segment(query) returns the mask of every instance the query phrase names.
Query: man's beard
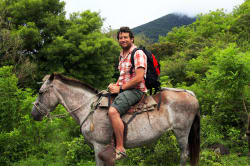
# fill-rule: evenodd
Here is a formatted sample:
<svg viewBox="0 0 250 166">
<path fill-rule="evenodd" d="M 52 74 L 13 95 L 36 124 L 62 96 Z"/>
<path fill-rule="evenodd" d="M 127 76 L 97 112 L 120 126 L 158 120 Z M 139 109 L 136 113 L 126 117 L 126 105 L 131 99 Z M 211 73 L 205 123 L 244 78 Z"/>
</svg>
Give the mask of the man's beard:
<svg viewBox="0 0 250 166">
<path fill-rule="evenodd" d="M 121 46 L 124 51 L 127 51 L 131 48 L 132 44 L 130 44 L 125 47 L 123 47 Z"/>
</svg>

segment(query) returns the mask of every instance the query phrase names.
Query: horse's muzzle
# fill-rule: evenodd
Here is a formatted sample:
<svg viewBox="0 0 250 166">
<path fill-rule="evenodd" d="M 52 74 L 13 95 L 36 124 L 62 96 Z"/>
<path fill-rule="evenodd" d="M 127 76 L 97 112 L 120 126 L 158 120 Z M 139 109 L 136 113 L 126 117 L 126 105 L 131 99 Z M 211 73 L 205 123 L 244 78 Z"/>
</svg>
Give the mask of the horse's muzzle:
<svg viewBox="0 0 250 166">
<path fill-rule="evenodd" d="M 38 112 L 34 106 L 33 107 L 31 113 L 32 116 L 34 120 L 38 121 L 42 121 L 43 116 Z"/>
</svg>

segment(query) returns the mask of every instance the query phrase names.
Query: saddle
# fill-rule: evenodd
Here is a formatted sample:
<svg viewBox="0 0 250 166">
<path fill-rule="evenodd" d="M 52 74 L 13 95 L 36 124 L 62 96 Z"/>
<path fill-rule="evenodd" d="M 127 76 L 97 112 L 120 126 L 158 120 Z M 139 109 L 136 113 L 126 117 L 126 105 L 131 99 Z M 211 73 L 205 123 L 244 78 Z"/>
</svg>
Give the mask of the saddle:
<svg viewBox="0 0 250 166">
<path fill-rule="evenodd" d="M 157 105 L 156 101 L 154 100 L 152 96 L 148 96 L 145 94 L 144 94 L 140 101 L 133 106 L 128 110 L 127 114 L 132 114 L 141 112 L 145 112 L 154 110 Z M 116 96 L 116 95 L 111 94 L 105 90 L 101 92 L 100 91 L 100 96 L 98 100 L 94 102 L 95 108 L 101 107 L 99 108 L 109 108 L 112 102 Z"/>
</svg>

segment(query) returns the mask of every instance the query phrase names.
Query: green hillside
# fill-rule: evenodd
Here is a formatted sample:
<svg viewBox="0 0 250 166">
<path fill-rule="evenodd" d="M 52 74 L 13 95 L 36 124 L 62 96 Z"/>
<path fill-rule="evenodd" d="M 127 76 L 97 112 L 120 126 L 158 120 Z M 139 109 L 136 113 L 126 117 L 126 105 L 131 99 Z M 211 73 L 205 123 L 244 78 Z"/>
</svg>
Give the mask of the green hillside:
<svg viewBox="0 0 250 166">
<path fill-rule="evenodd" d="M 194 22 L 197 19 L 194 17 L 189 17 L 185 15 L 181 15 L 172 13 L 165 16 L 159 18 L 155 20 L 145 24 L 139 26 L 132 29 L 133 31 L 136 35 L 139 34 L 143 33 L 145 36 L 149 38 L 154 42 L 158 41 L 159 36 L 164 36 L 174 27 L 179 27 L 183 25 L 188 25 Z"/>
</svg>

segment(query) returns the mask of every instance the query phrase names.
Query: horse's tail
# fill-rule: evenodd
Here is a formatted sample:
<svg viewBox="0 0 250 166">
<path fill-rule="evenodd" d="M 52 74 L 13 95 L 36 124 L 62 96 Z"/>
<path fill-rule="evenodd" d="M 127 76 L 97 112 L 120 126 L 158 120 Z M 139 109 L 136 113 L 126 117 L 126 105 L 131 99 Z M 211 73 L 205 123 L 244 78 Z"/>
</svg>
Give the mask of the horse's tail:
<svg viewBox="0 0 250 166">
<path fill-rule="evenodd" d="M 191 166 L 197 166 L 199 161 L 200 145 L 200 117 L 199 113 L 197 113 L 194 119 L 189 135 L 188 140 L 190 156 L 190 162 Z"/>
</svg>

